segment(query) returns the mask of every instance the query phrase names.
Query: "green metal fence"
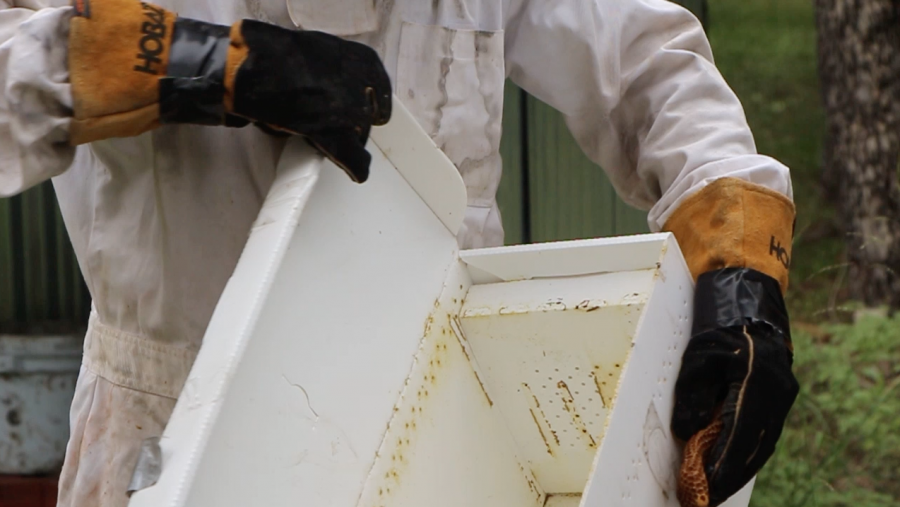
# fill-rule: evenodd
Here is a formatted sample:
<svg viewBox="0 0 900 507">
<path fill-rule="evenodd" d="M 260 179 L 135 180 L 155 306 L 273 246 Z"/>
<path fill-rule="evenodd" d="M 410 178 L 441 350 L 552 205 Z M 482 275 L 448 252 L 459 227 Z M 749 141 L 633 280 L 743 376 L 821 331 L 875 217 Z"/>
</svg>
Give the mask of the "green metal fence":
<svg viewBox="0 0 900 507">
<path fill-rule="evenodd" d="M 0 333 L 50 333 L 69 332 L 83 327 L 89 311 L 90 299 L 83 281 L 58 209 L 52 184 L 46 183 L 11 199 L 0 199 Z"/>
<path fill-rule="evenodd" d="M 504 159 L 504 176 L 498 196 L 507 234 L 507 243 L 512 244 L 639 233 L 647 231 L 646 214 L 625 205 L 616 195 L 601 169 L 585 157 L 566 128 L 560 114 L 510 84 L 506 90 L 501 151 Z M 90 300 L 57 207 L 52 185 L 48 182 L 13 199 L 0 199 L 0 333 L 33 333 L 64 332 L 69 329 L 83 327 L 89 311 Z M 706 0 L 681 0 L 681 2 L 706 21 Z"/>
</svg>

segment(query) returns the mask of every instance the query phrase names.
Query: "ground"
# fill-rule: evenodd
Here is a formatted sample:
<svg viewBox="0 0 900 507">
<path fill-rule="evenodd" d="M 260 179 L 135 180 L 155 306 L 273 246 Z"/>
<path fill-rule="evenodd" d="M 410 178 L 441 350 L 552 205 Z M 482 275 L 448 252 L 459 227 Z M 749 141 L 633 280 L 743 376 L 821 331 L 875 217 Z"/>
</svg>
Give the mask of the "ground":
<svg viewBox="0 0 900 507">
<path fill-rule="evenodd" d="M 820 191 L 821 155 L 824 121 L 818 93 L 816 66 L 816 37 L 812 0 L 710 0 L 710 38 L 718 67 L 742 101 L 760 152 L 777 158 L 791 168 L 798 211 L 791 280 L 787 300 L 793 323 L 796 362 L 795 371 L 803 387 L 774 457 L 760 475 L 752 503 L 753 507 L 900 506 L 900 432 L 896 421 L 900 418 L 900 319 L 869 317 L 851 323 L 855 306 L 846 300 L 842 239 L 834 224 L 834 214 Z"/>
</svg>

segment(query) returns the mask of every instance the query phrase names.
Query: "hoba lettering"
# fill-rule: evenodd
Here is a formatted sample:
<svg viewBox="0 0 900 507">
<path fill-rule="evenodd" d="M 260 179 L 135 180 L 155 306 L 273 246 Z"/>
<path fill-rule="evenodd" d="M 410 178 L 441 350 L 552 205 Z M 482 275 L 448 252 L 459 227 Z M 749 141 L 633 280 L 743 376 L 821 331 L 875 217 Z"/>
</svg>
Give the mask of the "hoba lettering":
<svg viewBox="0 0 900 507">
<path fill-rule="evenodd" d="M 772 235 L 770 242 L 770 251 L 769 253 L 777 258 L 777 260 L 783 264 L 785 268 L 790 268 L 790 258 L 786 249 L 782 247 L 780 241 L 776 243 L 776 238 Z"/>
<path fill-rule="evenodd" d="M 167 33 L 167 28 L 165 22 L 165 13 L 163 9 L 141 1 L 145 17 L 150 20 L 142 23 L 141 29 L 142 37 L 139 42 L 139 52 L 136 57 L 143 63 L 135 66 L 133 70 L 159 76 L 162 63 L 161 55 L 165 52 L 165 40 Z"/>
<path fill-rule="evenodd" d="M 80 17 L 89 18 L 91 17 L 90 8 L 90 0 L 76 0 L 73 5 L 74 7 L 75 15 Z"/>
</svg>

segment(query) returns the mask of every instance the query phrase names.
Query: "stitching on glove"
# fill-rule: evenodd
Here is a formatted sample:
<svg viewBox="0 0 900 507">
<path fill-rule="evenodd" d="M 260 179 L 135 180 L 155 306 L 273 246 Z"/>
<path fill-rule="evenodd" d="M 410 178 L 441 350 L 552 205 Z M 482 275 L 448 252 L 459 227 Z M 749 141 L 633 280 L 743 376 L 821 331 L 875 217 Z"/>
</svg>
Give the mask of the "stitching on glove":
<svg viewBox="0 0 900 507">
<path fill-rule="evenodd" d="M 726 444 L 720 456 L 713 469 L 712 477 L 716 475 L 721 465 L 728 453 L 732 444 L 737 428 L 744 397 L 748 383 L 753 372 L 753 366 L 755 353 L 753 341 L 747 330 L 747 326 L 743 326 L 743 332 L 744 336 L 747 340 L 749 347 L 749 355 L 747 372 L 741 386 L 736 403 L 734 419 Z"/>
</svg>

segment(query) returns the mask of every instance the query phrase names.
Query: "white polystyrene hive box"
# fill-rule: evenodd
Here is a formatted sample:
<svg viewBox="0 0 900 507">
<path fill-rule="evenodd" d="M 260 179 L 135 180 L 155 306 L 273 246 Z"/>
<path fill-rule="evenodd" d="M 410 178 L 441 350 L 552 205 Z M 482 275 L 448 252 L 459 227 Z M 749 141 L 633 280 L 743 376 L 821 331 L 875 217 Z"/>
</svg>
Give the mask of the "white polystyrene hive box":
<svg viewBox="0 0 900 507">
<path fill-rule="evenodd" d="M 472 507 L 675 506 L 674 481 L 679 453 L 669 430 L 674 382 L 690 325 L 692 281 L 672 236 L 664 234 L 459 252 L 455 237 L 465 211 L 465 188 L 455 169 L 398 102 L 391 123 L 372 132 L 372 177 L 359 186 L 296 139 L 289 144 L 276 180 L 206 333 L 203 346 L 160 444 L 164 461 L 158 484 L 134 494 L 130 507 L 314 506 L 319 507 Z M 746 506 L 750 488 L 728 504 Z"/>
</svg>

